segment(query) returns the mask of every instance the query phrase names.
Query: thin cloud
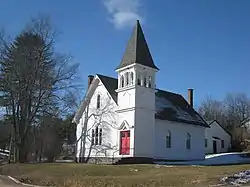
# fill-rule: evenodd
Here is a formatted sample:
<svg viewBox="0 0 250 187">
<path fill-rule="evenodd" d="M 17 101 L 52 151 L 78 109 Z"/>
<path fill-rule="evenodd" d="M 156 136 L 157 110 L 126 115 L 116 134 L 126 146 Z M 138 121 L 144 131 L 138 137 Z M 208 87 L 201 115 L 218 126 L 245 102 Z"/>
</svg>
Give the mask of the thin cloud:
<svg viewBox="0 0 250 187">
<path fill-rule="evenodd" d="M 110 15 L 111 16 L 110 21 L 114 24 L 115 28 L 120 29 L 131 26 L 135 24 L 136 20 L 141 20 L 139 21 L 143 22 L 143 18 L 142 17 L 139 13 L 140 4 L 140 0 L 103 0 L 104 4 L 107 10 Z"/>
</svg>

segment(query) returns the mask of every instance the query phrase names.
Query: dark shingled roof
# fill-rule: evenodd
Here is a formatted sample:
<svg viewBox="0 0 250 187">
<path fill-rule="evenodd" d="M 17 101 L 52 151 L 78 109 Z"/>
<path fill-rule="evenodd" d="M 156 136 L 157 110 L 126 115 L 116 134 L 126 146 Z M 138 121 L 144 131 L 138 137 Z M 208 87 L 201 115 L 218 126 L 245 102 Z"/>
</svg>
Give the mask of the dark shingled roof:
<svg viewBox="0 0 250 187">
<path fill-rule="evenodd" d="M 137 21 L 137 23 L 129 40 L 124 54 L 122 60 L 120 64 L 116 69 L 118 69 L 129 65 L 135 63 L 139 64 L 156 69 L 158 70 L 158 69 L 154 63 L 151 55 L 145 38 L 141 27 L 139 21 Z"/>
<path fill-rule="evenodd" d="M 97 75 L 100 79 L 106 88 L 113 99 L 117 104 L 117 92 L 115 91 L 118 87 L 118 80 L 115 78 L 111 77 L 98 74 Z"/>
<path fill-rule="evenodd" d="M 226 132 L 231 136 L 233 135 L 224 127 L 216 120 L 210 120 L 208 121 L 209 120 L 206 121 L 209 126 L 210 126 L 214 123 L 212 122 L 217 122 L 218 125 Z"/>
<path fill-rule="evenodd" d="M 203 119 L 188 103 L 180 94 L 173 93 L 158 89 L 156 89 L 156 98 L 155 96 L 156 102 L 155 101 L 156 107 L 156 112 L 155 116 L 157 119 L 166 120 L 185 123 L 188 124 L 192 124 L 201 126 L 210 127 L 209 126 Z M 117 89 L 118 81 L 116 78 L 114 78 L 98 74 L 97 74 L 108 91 L 116 103 L 117 103 L 117 94 L 115 90 Z"/>
<path fill-rule="evenodd" d="M 156 118 L 158 119 L 167 120 L 185 123 L 190 124 L 198 125 L 202 126 L 209 127 L 209 126 L 203 119 L 188 103 L 180 94 L 173 93 L 158 89 L 156 89 Z"/>
</svg>

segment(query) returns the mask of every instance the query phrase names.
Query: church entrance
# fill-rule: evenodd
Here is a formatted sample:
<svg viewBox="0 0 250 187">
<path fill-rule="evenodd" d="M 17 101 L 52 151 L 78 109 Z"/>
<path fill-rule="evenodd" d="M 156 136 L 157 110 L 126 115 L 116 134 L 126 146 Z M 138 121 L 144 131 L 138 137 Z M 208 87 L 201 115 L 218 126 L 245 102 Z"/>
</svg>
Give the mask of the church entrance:
<svg viewBox="0 0 250 187">
<path fill-rule="evenodd" d="M 124 131 L 120 131 L 120 155 L 129 155 L 130 153 L 130 131 L 128 130 Z"/>
</svg>

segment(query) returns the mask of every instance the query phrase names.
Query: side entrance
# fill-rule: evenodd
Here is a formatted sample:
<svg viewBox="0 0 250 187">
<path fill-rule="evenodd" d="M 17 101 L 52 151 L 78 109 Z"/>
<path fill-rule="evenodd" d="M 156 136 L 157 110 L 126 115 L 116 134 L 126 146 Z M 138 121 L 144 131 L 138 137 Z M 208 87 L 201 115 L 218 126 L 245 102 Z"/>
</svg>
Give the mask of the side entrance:
<svg viewBox="0 0 250 187">
<path fill-rule="evenodd" d="M 130 130 L 125 130 L 127 131 L 120 131 L 120 155 L 130 155 Z"/>
<path fill-rule="evenodd" d="M 217 152 L 217 144 L 216 140 L 213 140 L 213 153 L 216 154 Z"/>
</svg>

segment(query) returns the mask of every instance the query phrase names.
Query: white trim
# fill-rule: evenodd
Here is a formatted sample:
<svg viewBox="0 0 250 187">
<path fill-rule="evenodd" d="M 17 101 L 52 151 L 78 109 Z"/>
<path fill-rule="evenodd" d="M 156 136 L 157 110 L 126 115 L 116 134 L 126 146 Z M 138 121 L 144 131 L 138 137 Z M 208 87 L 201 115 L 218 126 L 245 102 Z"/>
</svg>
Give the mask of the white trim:
<svg viewBox="0 0 250 187">
<path fill-rule="evenodd" d="M 133 89 L 137 86 L 135 85 L 130 85 L 122 87 L 121 87 L 115 90 L 117 92 L 128 90 Z"/>
<path fill-rule="evenodd" d="M 125 119 L 121 124 L 119 128 L 117 129 L 120 131 L 126 130 L 130 130 L 130 127 L 127 121 Z M 124 129 L 125 126 L 126 129 Z"/>
<path fill-rule="evenodd" d="M 130 107 L 132 108 L 127 108 L 123 109 L 125 108 L 121 109 L 117 109 L 115 112 L 119 113 L 124 112 L 131 111 L 135 110 L 135 107 Z"/>
<path fill-rule="evenodd" d="M 135 66 L 135 70 L 137 65 L 137 67 L 146 68 L 147 68 L 153 71 L 158 72 L 159 70 L 153 68 L 143 65 L 136 63 L 131 64 L 130 65 L 114 70 L 117 72 L 128 69 L 134 66 Z"/>
</svg>

